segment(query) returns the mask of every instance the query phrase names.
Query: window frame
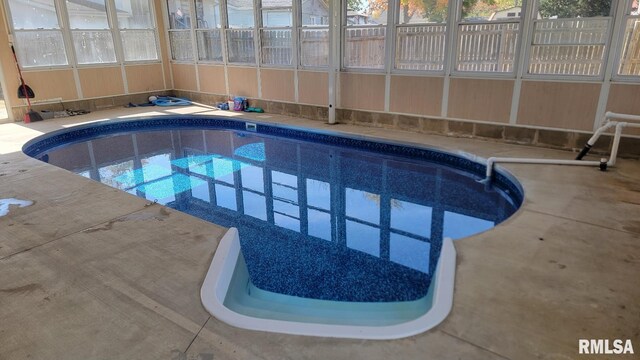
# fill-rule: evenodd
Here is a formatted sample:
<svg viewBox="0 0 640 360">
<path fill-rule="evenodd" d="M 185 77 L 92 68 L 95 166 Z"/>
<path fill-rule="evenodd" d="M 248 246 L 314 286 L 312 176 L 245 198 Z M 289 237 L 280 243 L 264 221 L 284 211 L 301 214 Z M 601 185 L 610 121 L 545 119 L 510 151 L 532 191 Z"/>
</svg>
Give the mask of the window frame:
<svg viewBox="0 0 640 360">
<path fill-rule="evenodd" d="M 450 55 L 447 51 L 451 30 L 449 25 L 452 7 L 452 5 L 454 9 L 456 4 L 451 4 L 459 0 L 447 0 L 447 17 L 443 23 L 418 23 L 412 24 L 408 23 L 400 24 L 400 12 L 401 0 L 393 0 L 394 6 L 396 8 L 393 21 L 392 31 L 394 39 L 393 44 L 393 49 L 391 49 L 390 70 L 391 74 L 408 75 L 439 76 L 444 76 L 447 69 L 447 63 L 450 59 Z M 399 33 L 398 29 L 403 28 L 422 28 L 433 27 L 435 26 L 444 26 L 444 38 L 443 49 L 442 70 L 407 69 L 400 69 L 397 62 L 398 38 Z"/>
<path fill-rule="evenodd" d="M 340 40 L 341 42 L 339 47 L 340 53 L 340 62 L 339 71 L 342 72 L 363 73 L 384 74 L 388 73 L 389 61 L 393 61 L 393 59 L 389 60 L 389 46 L 392 46 L 390 38 L 395 35 L 395 31 L 392 36 L 388 30 L 392 21 L 390 21 L 390 14 L 396 12 L 393 9 L 394 4 L 399 2 L 399 0 L 387 0 L 387 18 L 385 24 L 348 25 L 348 10 L 346 1 L 341 1 L 341 9 Z M 384 44 L 385 48 L 380 55 L 383 61 L 381 68 L 361 67 L 350 67 L 346 66 L 346 61 L 347 29 L 352 29 L 377 28 L 382 29 L 385 33 Z"/>
<path fill-rule="evenodd" d="M 550 19 L 537 19 L 535 15 L 539 12 L 540 0 L 532 0 L 528 3 L 532 8 L 529 34 L 527 39 L 522 39 L 526 42 L 524 54 L 519 55 L 523 57 L 521 73 L 522 79 L 529 80 L 567 81 L 594 82 L 602 82 L 605 77 L 606 68 L 609 61 L 613 61 L 614 56 L 610 56 L 613 32 L 613 28 L 616 21 L 615 14 L 619 1 L 612 0 L 608 17 L 591 17 L 587 19 L 600 18 L 609 19 L 606 31 L 604 37 L 605 40 L 601 68 L 599 75 L 577 75 L 555 74 L 533 74 L 528 71 L 531 64 L 531 54 L 533 46 L 533 40 L 535 33 L 536 22 Z M 571 20 L 584 19 L 586 18 L 560 18 L 557 20 Z"/>
<path fill-rule="evenodd" d="M 626 75 L 620 74 L 620 70 L 624 49 L 624 40 L 626 32 L 626 25 L 629 20 L 634 19 L 640 23 L 640 7 L 637 15 L 631 15 L 632 5 L 633 1 L 630 0 L 625 2 L 626 7 L 621 22 L 620 30 L 618 34 L 614 34 L 614 36 L 618 36 L 618 48 L 615 54 L 610 55 L 609 59 L 614 62 L 611 77 L 613 81 L 624 83 L 640 83 L 640 74 L 636 75 Z"/>
<path fill-rule="evenodd" d="M 301 0 L 291 0 L 291 6 L 264 7 L 262 0 L 257 0 L 254 4 L 258 5 L 254 9 L 256 16 L 256 33 L 254 36 L 258 36 L 259 48 L 258 54 L 260 67 L 268 68 L 287 69 L 295 69 L 297 66 L 297 58 L 298 38 L 295 33 L 296 31 L 298 21 L 297 20 L 297 8 L 301 8 L 300 6 L 296 6 L 299 2 L 301 5 Z M 290 50 L 291 56 L 289 64 L 278 64 L 266 63 L 264 60 L 264 42 L 263 33 L 266 31 L 289 31 L 291 35 L 291 43 Z M 284 10 L 289 9 L 291 13 L 291 26 L 265 26 L 264 21 L 264 13 L 265 9 L 272 10 Z"/>
<path fill-rule="evenodd" d="M 149 14 L 152 24 L 152 28 L 145 28 L 137 29 L 133 28 L 129 29 L 121 29 L 116 15 L 114 30 L 118 33 L 117 36 L 119 41 L 116 46 L 116 49 L 119 45 L 122 54 L 121 63 L 125 65 L 157 64 L 162 62 L 162 54 L 159 37 L 160 29 L 158 28 L 156 8 L 153 0 L 146 0 L 149 5 Z M 126 55 L 123 49 L 125 49 L 122 38 L 122 32 L 132 32 L 141 31 L 153 31 L 154 35 L 153 37 L 155 42 L 156 59 L 144 60 L 126 60 Z M 117 14 L 117 8 L 115 8 L 115 1 L 107 0 L 108 3 L 113 4 L 115 13 Z"/>
<path fill-rule="evenodd" d="M 56 18 L 58 22 L 58 28 L 32 29 L 15 29 L 13 23 L 13 15 L 9 6 L 9 0 L 5 0 L 6 18 L 10 39 L 16 49 L 17 55 L 21 50 L 21 44 L 16 38 L 16 34 L 31 32 L 54 32 L 60 34 L 67 64 L 30 66 L 21 62 L 20 66 L 26 71 L 58 70 L 65 69 L 81 68 L 114 67 L 126 65 L 151 64 L 161 63 L 162 59 L 155 5 L 153 1 L 147 0 L 149 5 L 149 15 L 154 28 L 134 29 L 121 29 L 118 22 L 116 6 L 114 0 L 105 0 L 105 11 L 107 22 L 107 28 L 101 29 L 73 29 L 70 25 L 69 11 L 66 5 L 66 0 L 52 0 L 56 14 Z M 113 49 L 115 57 L 115 62 L 103 62 L 79 63 L 74 41 L 74 33 L 83 31 L 109 33 L 113 42 Z M 157 58 L 152 60 L 125 60 L 124 48 L 121 34 L 128 31 L 153 31 Z"/>
<path fill-rule="evenodd" d="M 523 38 L 525 33 L 524 29 L 527 24 L 525 17 L 527 13 L 527 7 L 532 6 L 532 3 L 538 0 L 522 0 L 520 15 L 516 20 L 503 19 L 503 20 L 465 21 L 462 17 L 462 0 L 450 0 L 457 2 L 455 8 L 454 29 L 448 29 L 452 43 L 451 50 L 449 55 L 450 69 L 450 75 L 463 78 L 480 78 L 513 79 L 517 78 L 519 73 L 519 60 L 526 51 L 523 50 L 525 42 Z M 518 24 L 517 38 L 516 43 L 512 70 L 508 72 L 492 71 L 464 71 L 458 70 L 459 61 L 460 31 L 460 27 L 464 25 L 471 25 L 473 24 L 481 25 L 502 24 Z"/>
<path fill-rule="evenodd" d="M 221 13 L 224 19 L 223 28 L 223 42 L 224 50 L 223 60 L 225 65 L 230 66 L 260 67 L 260 46 L 259 35 L 256 29 L 259 27 L 257 11 L 256 10 L 260 0 L 252 0 L 252 8 L 253 26 L 248 28 L 238 27 L 231 27 L 229 20 L 229 6 L 227 0 L 221 0 Z M 245 62 L 231 61 L 230 54 L 231 54 L 229 42 L 229 34 L 233 31 L 251 31 L 253 35 L 252 41 L 254 46 L 253 53 L 253 62 Z"/>
<path fill-rule="evenodd" d="M 329 54 L 330 53 L 331 39 L 329 33 L 329 18 L 331 17 L 330 6 L 327 9 L 327 24 L 315 25 L 303 25 L 303 11 L 302 2 L 305 0 L 294 0 L 294 5 L 297 4 L 298 9 L 294 15 L 297 21 L 297 26 L 294 27 L 293 31 L 296 32 L 297 40 L 294 46 L 297 57 L 297 64 L 294 64 L 295 67 L 302 70 L 321 71 L 328 71 L 329 69 L 331 60 Z M 303 49 L 302 45 L 303 33 L 306 30 L 313 30 L 311 29 L 321 30 L 325 30 L 327 34 L 327 64 L 323 66 L 319 66 L 305 65 L 302 63 L 303 59 Z"/>
<path fill-rule="evenodd" d="M 153 64 L 162 63 L 162 58 L 161 49 L 159 45 L 159 41 L 158 30 L 157 28 L 153 29 L 128 29 L 123 32 L 136 32 L 153 31 L 154 33 L 155 44 L 156 54 L 156 59 L 142 60 L 125 60 L 124 44 L 121 45 L 122 49 L 122 63 L 125 65 L 132 65 Z M 122 29 L 118 29 L 121 44 L 123 42 L 122 37 Z"/>
<path fill-rule="evenodd" d="M 329 69 L 331 58 L 330 60 L 329 53 L 330 43 L 329 28 L 328 26 L 324 27 L 320 27 L 310 26 L 299 26 L 297 30 L 298 36 L 298 40 L 296 45 L 298 57 L 298 62 L 297 67 L 302 70 L 317 71 L 328 71 Z M 321 30 L 325 30 L 327 34 L 327 61 L 326 65 L 320 65 L 316 66 L 312 65 L 307 65 L 303 64 L 303 54 L 302 39 L 305 37 L 301 34 L 306 30 L 314 30 L 312 29 Z"/>
<path fill-rule="evenodd" d="M 20 30 L 10 29 L 11 35 L 10 45 L 13 45 L 15 49 L 17 58 L 20 64 L 21 70 L 24 72 L 35 70 L 44 70 L 48 69 L 52 70 L 61 69 L 69 69 L 74 67 L 73 63 L 75 62 L 75 54 L 70 54 L 69 43 L 67 40 L 65 32 L 61 29 L 32 29 Z M 17 33 L 43 33 L 41 32 L 56 33 L 60 34 L 64 48 L 64 52 L 66 60 L 66 64 L 41 65 L 31 66 L 27 65 L 26 62 L 21 61 L 20 53 L 22 50 L 22 46 L 17 38 Z M 69 56 L 73 55 L 73 57 Z"/>
<path fill-rule="evenodd" d="M 184 64 L 196 64 L 198 59 L 197 48 L 196 49 L 197 44 L 193 22 L 195 14 L 195 0 L 186 0 L 189 5 L 190 18 L 189 23 L 189 28 L 172 28 L 170 15 L 169 0 L 162 0 L 165 22 L 166 22 L 165 26 L 167 33 L 167 40 L 166 38 L 169 54 L 169 59 L 171 63 Z M 173 42 L 171 36 L 172 33 L 180 33 L 189 34 L 189 38 L 191 49 L 191 57 L 188 59 L 176 59 L 172 46 Z"/>
<path fill-rule="evenodd" d="M 192 24 L 195 34 L 193 47 L 195 50 L 195 55 L 194 62 L 197 64 L 210 64 L 225 65 L 227 64 L 226 33 L 225 29 L 227 24 L 226 13 L 226 1 L 221 0 L 217 0 L 220 19 L 220 28 L 200 28 L 197 12 L 196 0 L 192 0 L 195 10 L 195 20 L 196 18 L 195 26 Z M 218 31 L 220 35 L 221 56 L 220 60 L 215 60 L 200 59 L 200 52 L 198 34 L 201 33 L 213 32 L 214 31 Z M 201 0 L 203 3 L 211 0 Z"/>
<path fill-rule="evenodd" d="M 115 13 L 115 3 L 111 0 L 104 0 L 106 20 L 106 28 L 72 28 L 67 3 L 69 0 L 59 0 L 64 3 L 64 14 L 65 12 L 68 28 L 68 33 L 72 46 L 74 58 L 74 64 L 79 68 L 102 67 L 118 66 L 124 64 L 123 50 L 121 45 L 121 41 Z M 83 31 L 95 33 L 107 33 L 110 35 L 113 45 L 114 62 L 101 62 L 79 63 L 77 50 L 75 46 L 75 41 L 74 34 Z"/>
<path fill-rule="evenodd" d="M 65 20 L 66 8 L 63 3 L 61 6 L 60 0 L 52 0 L 58 24 L 58 28 L 30 29 L 16 29 L 14 26 L 13 16 L 9 0 L 5 0 L 4 3 L 6 25 L 9 32 L 9 43 L 16 49 L 16 56 L 20 65 L 21 70 L 25 72 L 33 71 L 49 70 L 68 69 L 73 68 L 75 63 L 75 52 L 72 48 L 73 44 L 70 40 L 68 25 L 68 20 Z M 61 35 L 64 52 L 66 59 L 66 64 L 45 65 L 31 66 L 26 65 L 26 62 L 21 61 L 20 53 L 22 46 L 16 38 L 16 33 L 43 32 L 56 32 Z"/>
</svg>

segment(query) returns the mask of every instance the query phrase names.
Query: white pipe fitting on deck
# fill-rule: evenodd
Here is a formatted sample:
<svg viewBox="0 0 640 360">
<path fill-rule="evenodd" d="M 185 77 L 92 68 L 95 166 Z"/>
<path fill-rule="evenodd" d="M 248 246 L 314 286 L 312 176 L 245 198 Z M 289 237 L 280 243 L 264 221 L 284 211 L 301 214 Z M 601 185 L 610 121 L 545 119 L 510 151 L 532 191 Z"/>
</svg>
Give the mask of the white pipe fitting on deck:
<svg viewBox="0 0 640 360">
<path fill-rule="evenodd" d="M 602 159 L 605 161 L 587 161 L 575 160 L 553 159 L 520 158 L 510 158 L 496 157 L 492 157 L 487 160 L 486 171 L 486 175 L 487 179 L 491 178 L 493 174 L 493 170 L 494 164 L 499 163 L 509 163 L 532 164 L 562 165 L 587 166 L 600 166 L 603 162 L 606 163 L 606 159 Z"/>
<path fill-rule="evenodd" d="M 583 149 L 579 154 L 575 160 L 549 159 L 521 158 L 513 158 L 491 157 L 487 160 L 486 167 L 486 181 L 490 180 L 493 174 L 494 163 L 510 163 L 533 164 L 563 165 L 586 166 L 599 166 L 602 171 L 606 170 L 607 166 L 615 166 L 622 131 L 624 127 L 636 127 L 640 128 L 640 115 L 634 115 L 607 112 L 601 127 L 596 130 Z M 599 161 L 583 161 L 581 160 L 588 152 L 597 141 L 602 134 L 615 126 L 615 131 L 609 159 L 603 158 Z M 610 121 L 611 119 L 625 120 L 625 122 Z"/>
</svg>

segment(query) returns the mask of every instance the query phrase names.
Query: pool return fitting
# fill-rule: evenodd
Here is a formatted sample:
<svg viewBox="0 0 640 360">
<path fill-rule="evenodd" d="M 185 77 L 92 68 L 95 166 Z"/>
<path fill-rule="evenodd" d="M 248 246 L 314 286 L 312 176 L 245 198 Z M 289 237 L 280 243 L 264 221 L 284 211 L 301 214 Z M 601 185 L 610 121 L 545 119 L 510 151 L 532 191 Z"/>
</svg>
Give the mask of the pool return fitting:
<svg viewBox="0 0 640 360">
<path fill-rule="evenodd" d="M 623 128 L 628 127 L 635 127 L 640 128 L 640 116 L 636 115 L 614 113 L 612 112 L 606 112 L 601 126 L 597 129 L 577 156 L 575 160 L 549 159 L 489 157 L 486 163 L 486 179 L 483 181 L 490 181 L 493 175 L 494 164 L 499 163 L 541 164 L 558 165 L 598 166 L 601 171 L 606 171 L 607 167 L 615 165 L 621 136 Z M 609 159 L 603 158 L 599 161 L 583 161 L 581 160 L 589 151 L 603 133 L 615 126 L 614 138 Z M 610 119 L 626 120 L 624 122 L 616 121 Z"/>
</svg>

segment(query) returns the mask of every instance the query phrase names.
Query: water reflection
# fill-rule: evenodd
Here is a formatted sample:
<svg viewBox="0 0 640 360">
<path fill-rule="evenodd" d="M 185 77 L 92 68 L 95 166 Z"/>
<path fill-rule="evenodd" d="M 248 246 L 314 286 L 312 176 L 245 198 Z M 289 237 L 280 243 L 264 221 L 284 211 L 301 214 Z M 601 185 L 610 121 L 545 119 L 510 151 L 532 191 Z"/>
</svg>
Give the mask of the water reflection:
<svg viewBox="0 0 640 360">
<path fill-rule="evenodd" d="M 425 295 L 436 265 L 443 237 L 461 238 L 490 228 L 515 211 L 513 205 L 498 193 L 485 191 L 484 187 L 464 174 L 439 166 L 329 146 L 220 130 L 184 130 L 147 132 L 114 136 L 71 145 L 52 151 L 45 155 L 51 163 L 144 198 L 158 202 L 224 226 L 239 227 L 242 248 L 253 284 L 266 290 L 311 298 L 351 301 L 394 301 L 413 300 Z"/>
</svg>

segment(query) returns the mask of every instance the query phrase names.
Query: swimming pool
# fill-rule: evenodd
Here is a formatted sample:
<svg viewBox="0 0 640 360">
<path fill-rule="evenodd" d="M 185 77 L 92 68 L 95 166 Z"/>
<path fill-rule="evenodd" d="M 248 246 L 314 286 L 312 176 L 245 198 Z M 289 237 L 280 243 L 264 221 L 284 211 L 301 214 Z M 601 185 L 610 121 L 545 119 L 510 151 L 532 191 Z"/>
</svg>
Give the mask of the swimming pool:
<svg viewBox="0 0 640 360">
<path fill-rule="evenodd" d="M 518 183 L 506 173 L 498 171 L 491 186 L 480 182 L 486 167 L 472 158 L 430 149 L 407 146 L 326 132 L 201 116 L 173 116 L 121 121 L 110 121 L 80 126 L 47 134 L 26 144 L 23 150 L 26 154 L 92 179 L 226 227 L 237 227 L 240 255 L 229 267 L 233 268 L 222 302 L 228 308 L 249 317 L 336 325 L 381 326 L 402 324 L 425 314 L 433 304 L 434 285 L 444 238 L 456 239 L 490 229 L 514 213 L 522 202 L 523 193 Z"/>
</svg>

